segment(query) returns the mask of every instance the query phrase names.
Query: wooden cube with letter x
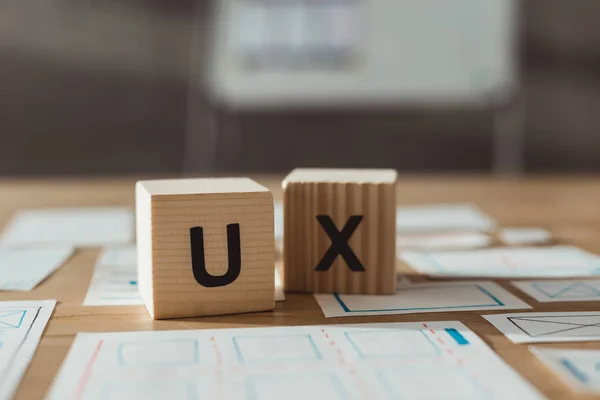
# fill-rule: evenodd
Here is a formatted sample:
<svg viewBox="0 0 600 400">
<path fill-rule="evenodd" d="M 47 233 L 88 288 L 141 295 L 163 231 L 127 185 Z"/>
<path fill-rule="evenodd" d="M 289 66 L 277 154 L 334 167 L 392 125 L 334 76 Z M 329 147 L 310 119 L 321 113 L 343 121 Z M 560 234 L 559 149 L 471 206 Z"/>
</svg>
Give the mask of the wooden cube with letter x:
<svg viewBox="0 0 600 400">
<path fill-rule="evenodd" d="M 283 180 L 284 214 L 284 286 L 286 291 L 358 294 L 393 294 L 396 287 L 395 257 L 396 241 L 396 171 L 387 169 L 295 169 Z"/>
<path fill-rule="evenodd" d="M 274 208 L 272 194 L 268 189 L 247 178 L 219 178 L 215 179 L 186 179 L 141 181 L 136 184 L 136 208 L 139 290 L 151 316 L 156 319 L 227 314 L 268 310 L 274 309 Z"/>
</svg>

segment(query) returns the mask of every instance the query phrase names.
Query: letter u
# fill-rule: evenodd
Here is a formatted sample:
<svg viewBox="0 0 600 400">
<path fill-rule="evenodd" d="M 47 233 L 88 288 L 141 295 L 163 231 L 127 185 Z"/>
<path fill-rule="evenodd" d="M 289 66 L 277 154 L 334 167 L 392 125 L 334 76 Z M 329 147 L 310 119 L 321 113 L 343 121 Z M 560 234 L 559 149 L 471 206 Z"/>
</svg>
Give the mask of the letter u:
<svg viewBox="0 0 600 400">
<path fill-rule="evenodd" d="M 211 275 L 206 269 L 203 234 L 203 227 L 194 227 L 190 229 L 192 269 L 195 280 L 201 285 L 205 287 L 219 287 L 228 285 L 236 280 L 240 274 L 241 266 L 240 231 L 239 224 L 228 224 L 227 229 L 228 263 L 228 268 L 224 275 L 217 276 Z"/>
</svg>

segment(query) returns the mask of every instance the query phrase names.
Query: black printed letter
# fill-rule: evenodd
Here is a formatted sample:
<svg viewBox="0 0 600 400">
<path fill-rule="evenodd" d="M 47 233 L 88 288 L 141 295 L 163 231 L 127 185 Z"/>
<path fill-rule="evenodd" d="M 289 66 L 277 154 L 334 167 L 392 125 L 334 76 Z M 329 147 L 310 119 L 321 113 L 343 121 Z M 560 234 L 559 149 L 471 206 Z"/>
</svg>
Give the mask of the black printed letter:
<svg viewBox="0 0 600 400">
<path fill-rule="evenodd" d="M 358 258 L 349 246 L 348 241 L 362 220 L 364 216 L 351 216 L 341 231 L 338 230 L 330 216 L 326 215 L 320 215 L 316 217 L 319 222 L 331 240 L 331 245 L 314 271 L 327 271 L 331 266 L 335 260 L 338 254 L 342 256 L 351 270 L 355 272 L 365 270 Z"/>
<path fill-rule="evenodd" d="M 194 277 L 199 284 L 205 287 L 216 287 L 225 286 L 235 281 L 238 277 L 240 273 L 241 267 L 240 230 L 239 224 L 228 224 L 227 229 L 228 257 L 228 269 L 225 274 L 218 276 L 213 276 L 207 272 L 205 261 L 203 233 L 203 227 L 195 227 L 190 229 L 192 268 Z"/>
</svg>

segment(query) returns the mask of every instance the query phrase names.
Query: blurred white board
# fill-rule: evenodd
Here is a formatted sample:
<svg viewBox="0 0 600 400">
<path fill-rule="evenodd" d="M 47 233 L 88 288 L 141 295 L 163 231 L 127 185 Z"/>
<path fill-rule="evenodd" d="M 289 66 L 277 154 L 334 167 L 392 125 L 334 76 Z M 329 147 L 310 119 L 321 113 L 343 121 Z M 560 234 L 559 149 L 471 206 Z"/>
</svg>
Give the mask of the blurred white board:
<svg viewBox="0 0 600 400">
<path fill-rule="evenodd" d="M 347 105 L 371 103 L 416 104 L 477 103 L 508 94 L 516 84 L 514 37 L 516 29 L 516 2 L 512 0 L 346 0 L 219 0 L 215 8 L 208 82 L 216 101 L 240 108 L 272 108 L 323 105 Z"/>
</svg>

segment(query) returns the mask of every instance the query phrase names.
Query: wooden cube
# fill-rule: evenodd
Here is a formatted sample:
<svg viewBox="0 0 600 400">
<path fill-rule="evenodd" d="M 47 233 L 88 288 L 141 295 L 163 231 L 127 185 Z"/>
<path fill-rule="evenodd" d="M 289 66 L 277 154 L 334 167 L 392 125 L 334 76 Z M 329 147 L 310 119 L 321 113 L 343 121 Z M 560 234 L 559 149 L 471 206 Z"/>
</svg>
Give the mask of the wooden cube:
<svg viewBox="0 0 600 400">
<path fill-rule="evenodd" d="M 295 169 L 283 181 L 284 207 L 284 286 L 286 291 L 358 294 L 393 294 L 396 288 L 395 256 L 396 246 L 396 198 L 395 193 L 396 171 L 384 169 Z"/>
<path fill-rule="evenodd" d="M 272 194 L 268 189 L 247 178 L 221 178 L 217 179 L 188 179 L 141 181 L 136 184 L 136 204 L 139 289 L 150 314 L 155 319 L 216 315 L 269 310 L 274 309 L 274 208 Z"/>
</svg>

